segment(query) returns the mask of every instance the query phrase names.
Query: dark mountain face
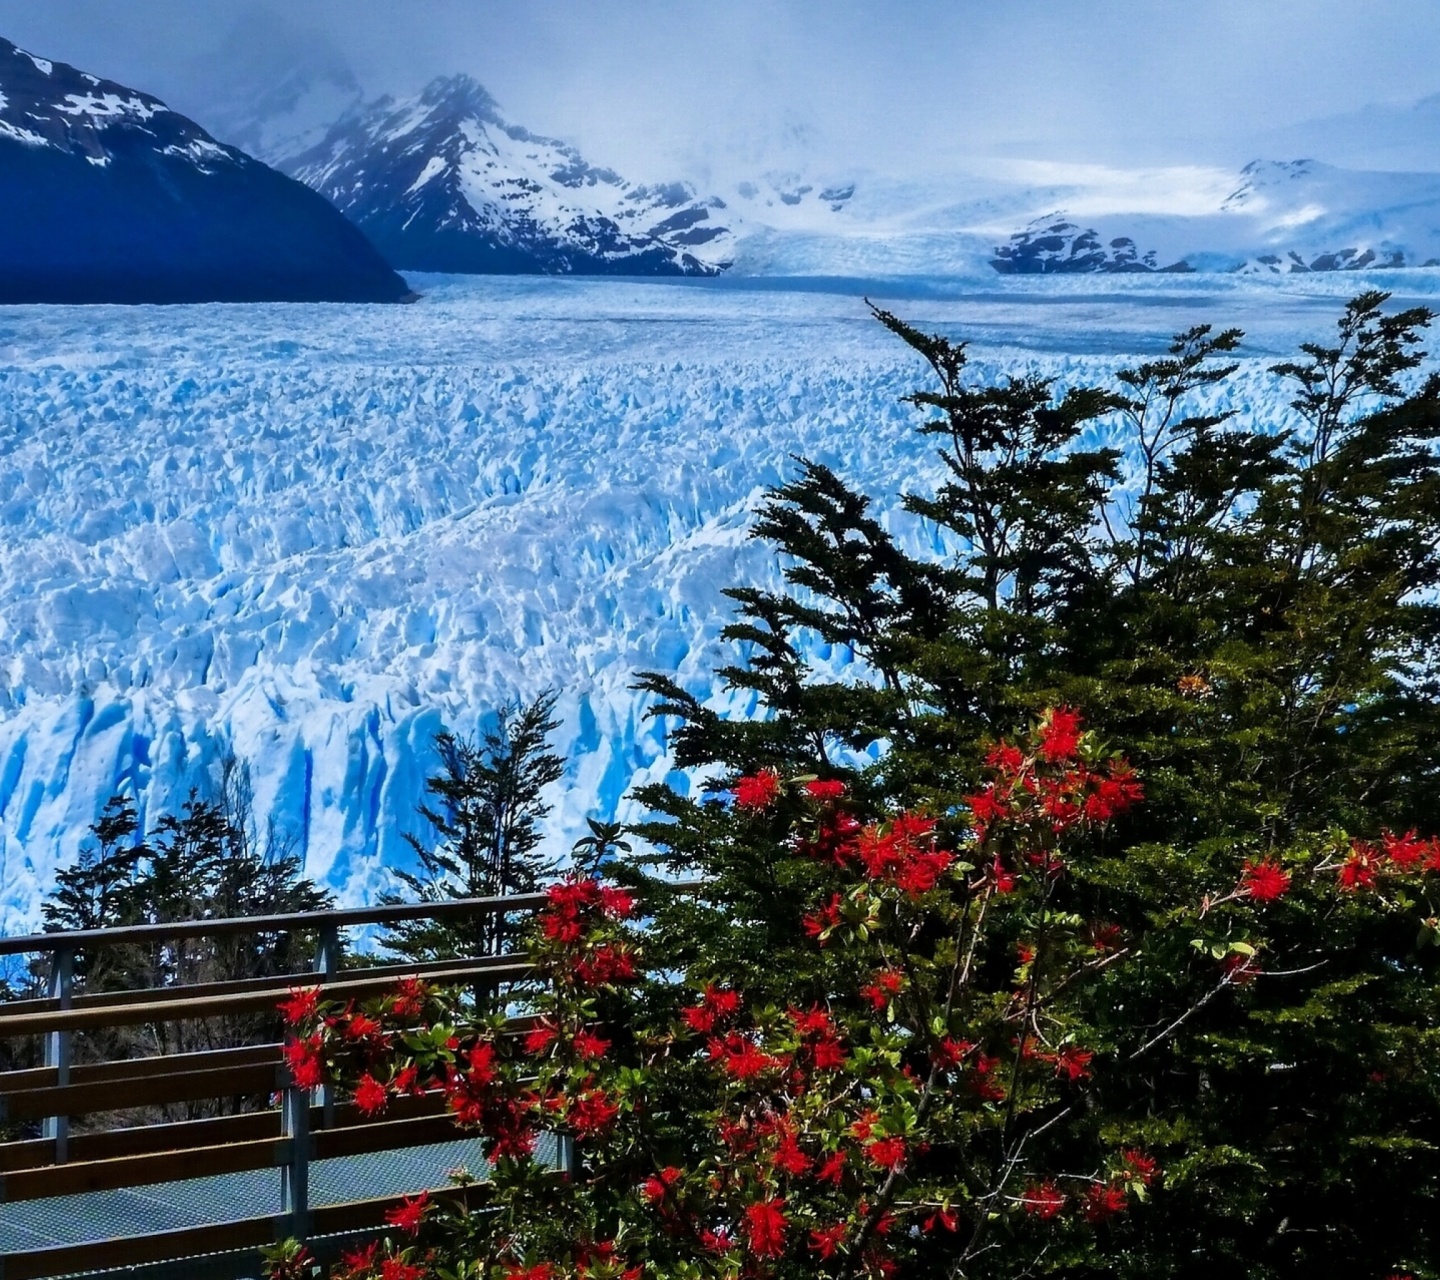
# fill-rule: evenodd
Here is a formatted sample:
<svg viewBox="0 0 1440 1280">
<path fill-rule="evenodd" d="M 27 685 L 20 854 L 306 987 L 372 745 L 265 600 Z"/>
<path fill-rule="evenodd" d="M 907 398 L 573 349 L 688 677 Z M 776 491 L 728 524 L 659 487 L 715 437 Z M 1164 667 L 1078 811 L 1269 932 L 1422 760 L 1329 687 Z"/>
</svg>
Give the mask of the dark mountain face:
<svg viewBox="0 0 1440 1280">
<path fill-rule="evenodd" d="M 723 202 L 699 199 L 687 184 L 634 185 L 610 170 L 589 164 L 574 148 L 505 122 L 494 99 L 472 78 L 457 76 L 434 80 L 418 98 L 401 101 L 385 98 L 344 118 L 317 147 L 285 163 L 285 170 L 322 193 L 365 231 L 393 265 L 402 269 L 446 272 L 657 275 L 716 274 L 733 258 L 733 234 L 715 218 Z"/>
<path fill-rule="evenodd" d="M 0 302 L 399 301 L 410 291 L 363 235 L 318 194 L 232 148 L 220 145 L 197 125 L 148 95 L 27 53 L 0 39 Z"/>
</svg>

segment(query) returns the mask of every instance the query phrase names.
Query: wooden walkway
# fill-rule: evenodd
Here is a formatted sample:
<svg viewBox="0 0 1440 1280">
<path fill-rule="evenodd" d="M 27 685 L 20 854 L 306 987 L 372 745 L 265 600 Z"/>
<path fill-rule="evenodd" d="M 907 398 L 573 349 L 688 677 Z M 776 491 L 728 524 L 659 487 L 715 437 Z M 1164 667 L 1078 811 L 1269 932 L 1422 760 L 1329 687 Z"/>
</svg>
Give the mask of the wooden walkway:
<svg viewBox="0 0 1440 1280">
<path fill-rule="evenodd" d="M 0 1124 L 39 1135 L 0 1143 L 0 1280 L 29 1280 L 147 1264 L 178 1263 L 175 1275 L 254 1275 L 258 1247 L 289 1235 L 307 1239 L 374 1233 L 403 1194 L 446 1185 L 448 1171 L 461 1165 L 482 1174 L 477 1145 L 458 1135 L 439 1093 L 394 1100 L 382 1117 L 370 1118 L 326 1095 L 297 1089 L 284 1066 L 278 1043 L 158 1057 L 72 1064 L 73 1035 L 111 1027 L 185 1023 L 250 1011 L 271 1011 L 292 987 L 322 984 L 334 996 L 362 998 L 387 991 L 400 976 L 499 988 L 529 975 L 529 965 L 512 956 L 473 957 L 437 964 L 393 964 L 345 971 L 338 967 L 341 930 L 404 921 L 530 912 L 545 900 L 536 894 L 285 916 L 200 921 L 0 939 L 0 955 L 50 955 L 52 980 L 47 998 L 0 1004 L 0 1038 L 40 1037 L 44 1066 L 0 1074 Z M 92 995 L 74 989 L 75 958 L 112 945 L 171 942 L 182 937 L 262 936 L 298 930 L 318 937 L 314 970 L 254 979 Z M 249 1099 L 251 1110 L 191 1121 L 106 1128 L 96 1124 L 101 1116 L 170 1104 Z M 229 1254 L 228 1263 L 198 1266 L 199 1255 Z M 76 1116 L 87 1117 L 86 1131 L 70 1131 Z"/>
</svg>

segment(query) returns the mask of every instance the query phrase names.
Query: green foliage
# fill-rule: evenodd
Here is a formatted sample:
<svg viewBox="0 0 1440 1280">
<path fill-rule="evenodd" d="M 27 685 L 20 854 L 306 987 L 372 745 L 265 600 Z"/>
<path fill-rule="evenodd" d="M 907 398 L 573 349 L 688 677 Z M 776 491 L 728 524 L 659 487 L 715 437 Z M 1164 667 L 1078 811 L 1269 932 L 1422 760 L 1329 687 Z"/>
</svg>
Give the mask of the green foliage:
<svg viewBox="0 0 1440 1280">
<path fill-rule="evenodd" d="M 320 911 L 333 905 L 331 896 L 305 877 L 299 856 L 271 823 L 262 836 L 254 814 L 247 770 L 232 757 L 222 764 L 221 786 L 213 799 L 193 791 L 179 815 L 164 815 L 149 834 L 141 833 L 133 801 L 121 796 L 111 798 L 75 864 L 58 873 L 56 887 L 41 909 L 46 931 L 107 928 L 215 917 L 259 916 Z M 78 990 L 93 993 L 234 980 L 305 971 L 311 967 L 315 942 L 303 929 L 236 937 L 173 939 L 80 951 L 74 960 Z M 274 1033 L 273 1016 L 238 1015 L 202 1024 L 161 1024 L 88 1033 L 77 1038 L 77 1057 L 105 1059 L 261 1042 Z"/>
<path fill-rule="evenodd" d="M 748 722 L 724 721 L 658 673 L 640 680 L 673 728 L 677 763 L 712 772 L 710 797 L 646 788 L 651 871 L 704 877 L 706 891 L 689 899 L 647 883 L 657 910 L 652 945 L 776 998 L 803 989 L 815 960 L 796 944 L 798 913 L 813 903 L 817 872 L 780 855 L 788 818 L 737 825 L 715 795 L 743 775 L 840 777 L 873 812 L 924 811 L 951 842 L 963 839 L 980 756 L 1048 705 L 1079 704 L 1099 736 L 1122 745 L 1146 783 L 1147 804 L 1075 867 L 1053 909 L 1114 931 L 1138 950 L 1092 985 L 1079 1035 L 1112 1051 L 1097 1059 L 1097 1123 L 1157 1150 L 1168 1176 L 1153 1205 L 1097 1244 L 1013 1254 L 1016 1266 L 1072 1276 L 1436 1275 L 1440 1250 L 1428 1208 L 1440 1190 L 1440 1070 L 1436 1066 L 1437 907 L 1424 888 L 1345 896 L 1309 887 L 1245 916 L 1230 895 L 1246 862 L 1269 858 L 1296 869 L 1340 866 L 1350 838 L 1440 828 L 1440 608 L 1440 377 L 1415 377 L 1426 310 L 1384 313 L 1385 294 L 1366 293 L 1347 305 L 1333 345 L 1311 344 L 1273 373 L 1295 386 L 1293 422 L 1245 428 L 1196 404 L 1231 375 L 1242 335 L 1201 326 L 1177 336 L 1165 357 L 1120 373 L 1113 388 L 1074 389 L 1058 400 L 1044 379 L 967 384 L 965 345 L 923 334 L 882 310 L 876 317 L 920 355 L 937 384 L 913 395 L 946 470 L 937 492 L 904 499 L 956 553 L 941 559 L 908 553 L 839 476 L 811 462 L 763 503 L 755 533 L 783 557 L 787 591 L 735 590 L 741 616 L 729 630 L 749 659 L 720 673 L 727 686 L 757 695 L 763 714 Z M 842 680 L 819 676 L 805 658 L 815 645 L 848 646 L 859 662 Z M 1253 947 L 1253 981 L 1222 982 L 1218 964 Z M 1121 449 L 1085 449 L 1081 432 L 1105 416 Z"/>
<path fill-rule="evenodd" d="M 553 717 L 556 695 L 548 691 L 527 704 L 506 704 L 477 744 L 444 732 L 435 739 L 442 768 L 426 785 L 435 801 L 418 809 L 431 829 L 433 843 L 406 833 L 418 864 L 418 872 L 395 871 L 412 900 L 425 902 L 534 892 L 554 870 L 536 851 L 542 837 L 540 825 L 550 808 L 542 799 L 543 790 L 563 775 L 564 761 L 549 749 L 550 736 L 559 725 Z M 501 916 L 407 922 L 394 926 L 383 945 L 406 958 L 432 960 L 495 954 L 507 949 L 516 929 L 513 921 Z"/>
</svg>

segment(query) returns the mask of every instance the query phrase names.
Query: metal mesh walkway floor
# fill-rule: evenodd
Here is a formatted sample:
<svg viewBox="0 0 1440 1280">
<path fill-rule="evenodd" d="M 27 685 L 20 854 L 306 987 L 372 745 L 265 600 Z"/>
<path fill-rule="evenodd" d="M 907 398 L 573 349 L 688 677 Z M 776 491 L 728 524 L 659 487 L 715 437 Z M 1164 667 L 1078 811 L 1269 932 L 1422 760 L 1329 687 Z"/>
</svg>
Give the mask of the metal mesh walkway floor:
<svg viewBox="0 0 1440 1280">
<path fill-rule="evenodd" d="M 36 1201 L 0 1204 L 0 1253 L 75 1244 L 279 1214 L 281 1171 L 276 1169 L 192 1179 L 122 1190 L 87 1193 Z M 408 1149 L 314 1161 L 310 1167 L 310 1201 L 312 1208 L 447 1186 L 451 1169 L 468 1168 L 476 1177 L 484 1177 L 485 1165 L 478 1140 L 463 1139 Z"/>
</svg>

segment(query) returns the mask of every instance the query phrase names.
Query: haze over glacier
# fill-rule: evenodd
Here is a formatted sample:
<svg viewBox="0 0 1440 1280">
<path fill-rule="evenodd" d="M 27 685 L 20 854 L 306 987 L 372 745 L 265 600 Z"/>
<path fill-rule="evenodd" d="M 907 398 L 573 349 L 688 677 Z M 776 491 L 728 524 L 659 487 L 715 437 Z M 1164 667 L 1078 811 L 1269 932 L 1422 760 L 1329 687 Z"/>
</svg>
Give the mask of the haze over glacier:
<svg viewBox="0 0 1440 1280">
<path fill-rule="evenodd" d="M 775 581 L 778 566 L 744 536 L 755 501 L 804 454 L 833 464 L 879 498 L 933 482 L 936 468 L 900 398 L 921 374 L 854 293 L 599 281 L 435 277 L 418 281 L 425 296 L 413 307 L 14 308 L 0 316 L 0 807 L 7 930 L 34 922 L 38 896 L 113 790 L 132 790 L 152 820 L 208 781 L 226 749 L 250 763 L 260 812 L 271 813 L 302 844 L 310 870 L 353 901 L 371 897 L 399 858 L 441 725 L 466 733 L 505 698 L 559 688 L 568 776 L 556 789 L 551 847 L 565 849 L 588 815 L 630 814 L 623 798 L 635 781 L 668 776 L 664 734 L 628 686 L 637 669 L 664 668 L 705 693 L 730 607 L 720 590 L 736 581 Z M 1298 283 L 1225 277 L 1032 281 L 997 293 L 982 280 L 873 285 L 910 319 L 974 337 L 978 377 L 1034 368 L 1065 381 L 1096 377 L 1197 319 L 1249 327 L 1245 366 L 1225 394 L 1248 414 L 1284 415 L 1266 364 L 1328 329 L 1356 277 L 1308 276 Z M 1364 277 L 1435 299 L 1440 272 Z"/>
</svg>

